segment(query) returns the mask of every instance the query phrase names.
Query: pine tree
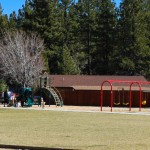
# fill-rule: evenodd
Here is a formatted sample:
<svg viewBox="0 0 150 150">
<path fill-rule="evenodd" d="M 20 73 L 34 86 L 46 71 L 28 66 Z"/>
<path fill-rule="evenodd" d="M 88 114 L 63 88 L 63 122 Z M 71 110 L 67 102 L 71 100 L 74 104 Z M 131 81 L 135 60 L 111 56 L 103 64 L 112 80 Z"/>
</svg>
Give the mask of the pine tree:
<svg viewBox="0 0 150 150">
<path fill-rule="evenodd" d="M 93 61 L 92 59 L 92 64 L 93 74 L 111 74 L 115 73 L 115 68 L 113 64 L 114 64 L 114 60 L 113 56 L 114 56 L 115 49 L 116 43 L 115 45 L 116 39 L 116 32 L 117 16 L 115 6 L 115 4 L 110 1 L 112 0 L 102 0 L 99 2 L 98 0 L 95 7 L 96 7 L 96 24 L 94 34 L 94 40 L 96 47 L 96 48 L 92 55 Z"/>
<path fill-rule="evenodd" d="M 18 27 L 22 28 L 27 31 L 34 31 L 39 33 L 44 38 L 46 47 L 44 58 L 48 61 L 49 68 L 51 74 L 61 74 L 66 72 L 71 73 L 73 72 L 79 74 L 119 74 L 134 75 L 139 74 L 149 76 L 149 37 L 150 32 L 149 25 L 149 0 L 123 0 L 120 6 L 119 15 L 117 17 L 115 5 L 111 0 L 79 0 L 76 4 L 74 0 L 26 0 L 25 6 L 19 12 L 17 23 Z M 70 63 L 72 65 L 75 71 L 72 71 Z M 65 71 L 68 63 L 69 70 Z M 64 58 L 67 58 L 66 62 Z M 147 70 L 144 66 L 146 66 Z"/>
<path fill-rule="evenodd" d="M 1 4 L 0 5 L 0 39 L 8 29 L 8 16 L 7 15 L 3 15 L 3 10 Z"/>
<path fill-rule="evenodd" d="M 59 64 L 57 60 L 59 60 L 60 55 L 58 43 L 60 44 L 60 37 L 61 33 L 59 29 L 60 29 L 60 21 L 57 8 L 59 7 L 58 2 L 59 1 L 53 1 L 47 0 L 43 1 L 39 0 L 26 0 L 25 6 L 24 6 L 22 10 L 19 10 L 18 22 L 20 27 L 27 31 L 33 31 L 38 33 L 44 38 L 46 47 L 47 47 L 44 55 L 46 60 L 48 61 L 51 73 L 56 73 L 58 70 L 58 64 Z"/>
<path fill-rule="evenodd" d="M 150 12 L 150 0 L 145 0 L 147 1 L 142 1 L 142 3 L 140 9 L 135 18 L 135 23 L 136 21 L 135 28 L 135 34 L 136 42 L 137 55 L 136 70 L 136 74 L 139 74 L 144 76 L 148 78 L 150 78 L 150 45 Z"/>
<path fill-rule="evenodd" d="M 74 74 L 78 74 L 79 72 L 78 67 L 77 69 L 76 63 L 70 54 L 70 51 L 69 51 L 67 46 L 64 45 L 63 49 L 62 62 L 62 66 L 61 64 L 62 68 L 62 72 L 61 70 L 62 74 L 69 74 L 73 75 Z"/>
<path fill-rule="evenodd" d="M 93 40 L 94 36 L 93 37 L 94 33 L 93 33 L 94 31 L 96 22 L 95 10 L 96 7 L 95 2 L 94 0 L 82 0 L 77 3 L 78 11 L 78 22 L 80 23 L 79 30 L 79 37 L 78 35 L 80 46 L 80 51 L 82 62 L 82 73 L 85 74 L 92 74 L 92 70 L 91 65 L 92 57 L 91 55 L 94 49 L 95 44 L 94 44 Z"/>
<path fill-rule="evenodd" d="M 49 65 L 50 71 L 53 74 L 59 74 L 63 73 L 61 72 L 63 65 L 63 52 L 64 46 L 67 47 L 68 52 L 70 55 L 72 59 L 77 58 L 78 58 L 76 50 L 79 46 L 77 45 L 75 41 L 77 34 L 75 30 L 78 28 L 77 25 L 75 13 L 75 5 L 72 0 L 64 0 L 60 1 L 54 0 L 55 1 L 47 0 L 43 1 L 37 0 L 26 0 L 26 3 L 24 8 L 20 13 L 19 17 L 23 19 L 20 22 L 21 27 L 25 30 L 35 31 L 39 33 L 45 39 L 45 43 L 47 47 L 47 48 L 45 52 L 46 61 L 47 59 Z M 71 60 L 76 64 L 76 65 L 78 69 L 79 61 L 77 60 Z"/>
<path fill-rule="evenodd" d="M 149 27 L 148 22 L 149 18 L 148 13 L 149 15 L 149 9 L 146 8 L 148 4 L 148 1 L 138 0 L 134 0 L 130 1 L 128 0 L 124 0 L 120 8 L 120 18 L 119 22 L 120 26 L 120 37 L 119 35 L 120 43 L 120 64 L 119 62 L 120 68 L 120 74 L 133 75 L 146 75 L 149 71 L 149 44 L 149 35 L 148 31 Z M 144 69 L 146 65 L 147 69 Z"/>
<path fill-rule="evenodd" d="M 9 28 L 12 29 L 16 29 L 17 25 L 17 16 L 14 10 L 10 15 L 9 18 Z"/>
</svg>

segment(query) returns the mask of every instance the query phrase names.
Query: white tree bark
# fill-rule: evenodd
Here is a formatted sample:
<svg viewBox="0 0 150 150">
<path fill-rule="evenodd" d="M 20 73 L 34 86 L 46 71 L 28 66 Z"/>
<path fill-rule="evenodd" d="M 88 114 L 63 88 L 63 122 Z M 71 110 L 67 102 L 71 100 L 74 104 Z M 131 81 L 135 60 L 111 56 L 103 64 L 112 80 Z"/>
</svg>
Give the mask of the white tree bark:
<svg viewBox="0 0 150 150">
<path fill-rule="evenodd" d="M 9 78 L 15 81 L 23 86 L 32 86 L 32 85 L 37 77 L 38 78 L 42 71 L 44 67 L 44 62 L 42 59 L 42 52 L 44 49 L 44 42 L 40 37 L 35 34 L 28 34 L 22 31 L 18 31 L 11 33 L 12 32 L 7 32 L 4 37 L 4 38 L 0 40 L 0 65 L 1 73 L 3 73 L 3 77 Z"/>
</svg>

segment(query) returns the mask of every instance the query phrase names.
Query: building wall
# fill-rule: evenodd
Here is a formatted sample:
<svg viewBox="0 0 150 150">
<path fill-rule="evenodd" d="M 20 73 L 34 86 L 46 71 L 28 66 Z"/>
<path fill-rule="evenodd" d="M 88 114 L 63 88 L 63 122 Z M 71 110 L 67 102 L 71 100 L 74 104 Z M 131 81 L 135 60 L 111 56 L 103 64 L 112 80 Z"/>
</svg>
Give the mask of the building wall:
<svg viewBox="0 0 150 150">
<path fill-rule="evenodd" d="M 68 105 L 83 106 L 100 106 L 100 91 L 96 90 L 81 90 L 65 89 L 61 89 L 60 92 L 62 96 L 64 104 L 64 105 Z M 109 99 L 108 98 L 108 95 L 106 95 L 105 99 Z M 106 105 L 107 105 L 108 100 L 106 100 L 105 106 Z"/>
<path fill-rule="evenodd" d="M 60 90 L 60 92 L 62 96 L 64 104 L 65 105 L 69 105 L 84 106 L 98 106 L 100 105 L 100 101 L 99 99 L 100 95 L 100 91 L 96 91 L 84 90 L 76 90 L 66 89 L 64 90 Z"/>
</svg>

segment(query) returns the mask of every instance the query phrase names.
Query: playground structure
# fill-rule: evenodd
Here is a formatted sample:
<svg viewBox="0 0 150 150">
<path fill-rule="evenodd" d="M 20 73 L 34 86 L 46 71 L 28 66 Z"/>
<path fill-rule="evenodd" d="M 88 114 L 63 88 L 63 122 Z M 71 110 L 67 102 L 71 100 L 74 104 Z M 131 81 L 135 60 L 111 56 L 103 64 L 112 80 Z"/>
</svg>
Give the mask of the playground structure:
<svg viewBox="0 0 150 150">
<path fill-rule="evenodd" d="M 30 107 L 33 105 L 34 105 L 34 100 L 32 96 L 32 89 L 30 88 L 22 88 L 20 92 L 21 98 L 21 106 L 25 106 Z"/>
<path fill-rule="evenodd" d="M 138 95 L 139 93 L 138 99 L 139 107 L 139 111 L 141 111 L 142 105 L 146 105 L 147 101 L 147 93 L 149 93 L 150 91 L 148 90 L 146 91 L 142 90 L 142 85 L 150 85 L 150 82 L 134 81 L 115 80 L 107 80 L 103 82 L 102 82 L 101 86 L 100 95 L 100 109 L 102 112 L 103 102 L 103 87 L 105 83 L 108 83 L 110 87 L 110 96 L 109 100 L 110 110 L 112 113 L 112 108 L 114 105 L 119 106 L 121 103 L 121 98 L 122 100 L 122 104 L 127 106 L 129 107 L 129 111 L 131 111 L 131 109 L 133 101 L 133 86 L 135 86 L 136 85 L 138 89 Z M 125 92 L 124 87 L 126 86 L 122 86 L 122 87 L 117 89 L 117 94 L 116 94 L 117 96 L 115 96 L 113 87 L 113 83 L 121 84 L 125 84 L 129 86 L 129 92 L 128 90 L 129 94 L 127 99 L 129 99 L 125 101 L 125 94 L 124 94 Z M 114 98 L 115 98 L 117 97 L 117 99 L 114 100 Z"/>
<path fill-rule="evenodd" d="M 49 78 L 46 76 L 42 77 L 40 77 L 40 96 L 41 98 L 41 94 L 43 91 L 47 91 L 48 98 L 50 99 L 51 96 L 54 100 L 56 105 L 57 106 L 58 106 L 62 107 L 63 105 L 63 101 L 61 95 L 57 89 L 57 88 L 51 86 L 51 82 L 50 78 Z"/>
</svg>

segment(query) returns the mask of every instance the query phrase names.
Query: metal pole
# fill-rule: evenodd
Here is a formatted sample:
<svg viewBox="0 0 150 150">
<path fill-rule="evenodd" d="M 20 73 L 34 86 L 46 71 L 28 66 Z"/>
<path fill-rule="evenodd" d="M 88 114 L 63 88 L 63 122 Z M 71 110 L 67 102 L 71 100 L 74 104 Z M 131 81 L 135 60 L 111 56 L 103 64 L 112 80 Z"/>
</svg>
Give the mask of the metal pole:
<svg viewBox="0 0 150 150">
<path fill-rule="evenodd" d="M 131 87 L 133 83 L 131 83 L 130 86 L 130 102 L 129 107 L 129 111 L 131 111 L 131 109 L 132 103 L 131 105 L 132 101 L 132 92 Z"/>
<path fill-rule="evenodd" d="M 100 100 L 101 110 L 102 112 L 103 99 L 103 91 L 102 86 L 103 88 L 104 83 L 107 83 L 105 82 L 109 83 L 109 84 L 111 87 L 110 102 L 111 110 L 112 112 L 112 106 L 113 100 L 112 87 L 111 81 L 107 80 L 105 81 L 101 84 L 101 91 Z"/>
<path fill-rule="evenodd" d="M 39 107 L 40 103 L 42 95 L 42 77 L 40 77 L 40 99 L 38 101 L 38 105 Z"/>
<path fill-rule="evenodd" d="M 111 90 L 111 94 L 110 97 L 111 95 L 110 101 L 111 107 L 111 111 L 112 113 L 113 101 L 113 93 L 112 88 L 112 84 L 110 82 Z"/>
<path fill-rule="evenodd" d="M 142 103 L 142 95 L 141 84 L 138 83 L 140 88 L 140 104 L 139 111 L 141 111 Z"/>
<path fill-rule="evenodd" d="M 102 111 L 103 99 L 103 94 L 102 85 L 101 87 L 100 98 L 101 110 Z"/>
<path fill-rule="evenodd" d="M 49 106 L 50 108 L 50 103 L 51 93 L 49 95 Z"/>
</svg>

